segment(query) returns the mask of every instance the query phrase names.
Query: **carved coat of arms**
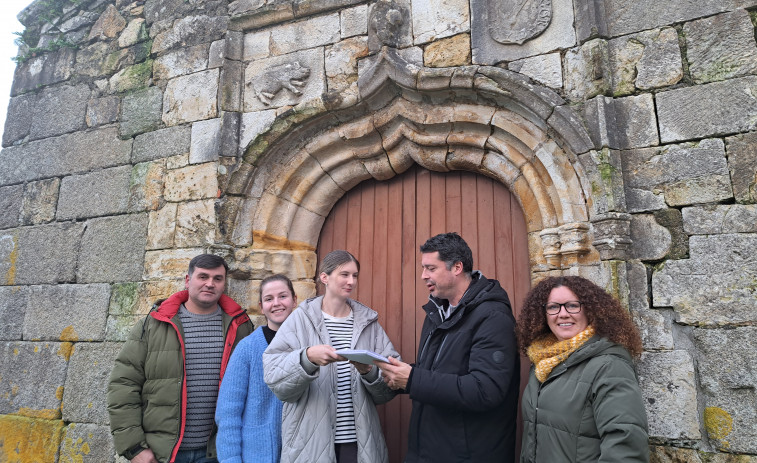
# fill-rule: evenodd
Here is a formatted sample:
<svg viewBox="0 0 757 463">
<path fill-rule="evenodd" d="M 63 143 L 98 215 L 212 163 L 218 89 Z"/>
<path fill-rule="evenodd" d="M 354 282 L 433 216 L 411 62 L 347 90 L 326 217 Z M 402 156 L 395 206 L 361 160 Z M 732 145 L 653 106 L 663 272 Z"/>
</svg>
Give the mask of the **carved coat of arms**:
<svg viewBox="0 0 757 463">
<path fill-rule="evenodd" d="M 492 0 L 487 2 L 490 34 L 493 39 L 502 44 L 517 44 L 521 45 L 528 40 L 536 37 L 545 31 L 551 22 L 552 14 L 551 0 Z"/>
</svg>

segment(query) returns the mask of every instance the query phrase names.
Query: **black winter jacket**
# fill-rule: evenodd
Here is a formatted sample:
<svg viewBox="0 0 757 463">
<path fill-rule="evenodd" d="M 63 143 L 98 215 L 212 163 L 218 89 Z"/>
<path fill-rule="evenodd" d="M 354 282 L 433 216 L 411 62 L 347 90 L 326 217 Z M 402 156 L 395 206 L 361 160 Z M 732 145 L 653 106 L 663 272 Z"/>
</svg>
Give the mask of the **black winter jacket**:
<svg viewBox="0 0 757 463">
<path fill-rule="evenodd" d="M 405 463 L 431 462 L 438 463 L 451 462 L 506 463 L 515 461 L 515 439 L 519 385 L 519 360 L 514 332 L 515 322 L 507 294 L 498 281 L 487 279 L 478 272 L 474 272 L 472 282 L 455 311 L 447 320 L 442 322 L 438 309 L 444 301 L 430 297 L 430 302 L 423 307 L 427 314 L 421 333 L 418 357 L 406 387 L 413 404 L 410 422 L 408 452 Z"/>
</svg>

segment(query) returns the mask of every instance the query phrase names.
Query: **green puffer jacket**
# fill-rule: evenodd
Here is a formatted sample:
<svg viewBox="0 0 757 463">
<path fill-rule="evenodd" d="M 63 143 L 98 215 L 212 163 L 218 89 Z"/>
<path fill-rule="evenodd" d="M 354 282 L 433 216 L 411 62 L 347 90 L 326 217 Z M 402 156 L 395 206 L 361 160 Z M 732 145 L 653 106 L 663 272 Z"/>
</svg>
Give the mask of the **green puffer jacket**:
<svg viewBox="0 0 757 463">
<path fill-rule="evenodd" d="M 117 358 L 111 374 L 108 390 L 108 407 L 111 429 L 117 453 L 130 460 L 143 448 L 150 448 L 160 462 L 173 461 L 183 436 L 186 399 L 186 383 L 184 373 L 184 362 L 185 358 L 183 332 L 178 313 L 179 308 L 188 298 L 188 291 L 182 291 L 172 295 L 146 317 L 135 325 Z M 237 303 L 224 294 L 218 302 L 222 309 L 225 343 L 220 374 L 222 378 L 233 349 L 239 341 L 252 332 L 253 326 L 248 316 Z M 215 431 L 208 442 L 208 457 L 215 457 Z"/>
<path fill-rule="evenodd" d="M 537 380 L 532 366 L 529 381 L 522 398 L 522 410 L 524 425 L 520 463 L 607 462 L 648 462 L 648 446 L 647 421 L 641 393 L 629 353 L 623 347 L 595 335 L 562 363 L 556 366 L 543 384 Z"/>
</svg>

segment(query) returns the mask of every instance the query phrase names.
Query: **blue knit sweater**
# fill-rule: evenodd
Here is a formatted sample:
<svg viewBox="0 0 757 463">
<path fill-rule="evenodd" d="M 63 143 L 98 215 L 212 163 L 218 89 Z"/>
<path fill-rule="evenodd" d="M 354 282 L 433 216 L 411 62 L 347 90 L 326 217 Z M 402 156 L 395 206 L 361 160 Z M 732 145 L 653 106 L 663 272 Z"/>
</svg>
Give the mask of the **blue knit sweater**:
<svg viewBox="0 0 757 463">
<path fill-rule="evenodd" d="M 215 418 L 218 428 L 216 439 L 217 457 L 220 463 L 279 463 L 281 447 L 281 427 L 282 403 L 273 394 L 263 380 L 262 354 L 268 345 L 265 339 L 262 326 L 241 341 L 233 352 L 220 387 Z"/>
</svg>

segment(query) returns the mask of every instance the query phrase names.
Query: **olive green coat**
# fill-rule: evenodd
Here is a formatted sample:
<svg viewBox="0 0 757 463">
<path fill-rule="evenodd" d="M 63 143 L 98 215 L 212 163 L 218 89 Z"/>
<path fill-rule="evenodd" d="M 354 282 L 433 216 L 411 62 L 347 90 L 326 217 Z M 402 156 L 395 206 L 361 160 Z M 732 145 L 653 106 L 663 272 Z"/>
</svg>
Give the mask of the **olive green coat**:
<svg viewBox="0 0 757 463">
<path fill-rule="evenodd" d="M 141 321 L 135 325 L 117 358 L 111 374 L 108 390 L 108 408 L 111 428 L 116 452 L 130 460 L 142 448 L 150 448 L 160 462 L 172 461 L 181 441 L 184 429 L 183 419 L 186 405 L 186 383 L 184 373 L 184 362 L 185 358 L 183 332 L 178 313 L 179 307 L 189 298 L 186 290 L 173 295 Z M 253 326 L 248 316 L 237 303 L 224 294 L 219 301 L 222 311 L 225 344 L 221 368 L 221 378 L 233 349 L 239 341 L 252 332 Z M 208 456 L 215 457 L 215 434 L 208 441 Z"/>
<path fill-rule="evenodd" d="M 641 393 L 630 356 L 626 349 L 605 339 L 594 336 L 563 362 L 554 368 L 543 384 L 537 380 L 532 366 L 529 381 L 522 398 L 522 409 L 524 425 L 520 463 L 607 462 L 648 462 L 648 447 L 647 420 Z"/>
</svg>

